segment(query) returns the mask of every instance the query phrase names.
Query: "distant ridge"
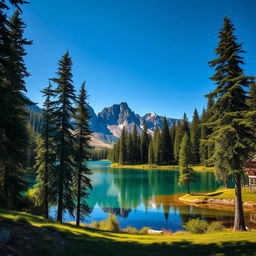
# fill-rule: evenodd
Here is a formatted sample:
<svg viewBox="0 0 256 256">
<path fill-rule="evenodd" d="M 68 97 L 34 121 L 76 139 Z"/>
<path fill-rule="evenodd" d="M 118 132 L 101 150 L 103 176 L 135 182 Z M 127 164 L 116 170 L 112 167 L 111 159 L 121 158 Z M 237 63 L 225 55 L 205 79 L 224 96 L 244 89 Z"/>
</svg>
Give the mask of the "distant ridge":
<svg viewBox="0 0 256 256">
<path fill-rule="evenodd" d="M 144 124 L 146 124 L 149 132 L 153 134 L 156 127 L 161 128 L 163 123 L 164 116 L 158 115 L 154 112 L 148 113 L 141 117 L 141 116 L 132 111 L 126 102 L 122 102 L 119 104 L 114 104 L 109 107 L 105 107 L 100 113 L 96 114 L 93 108 L 88 104 L 88 109 L 90 116 L 90 128 L 93 132 L 91 140 L 91 145 L 98 147 L 111 147 L 118 139 L 121 133 L 122 128 L 125 127 L 130 133 L 133 129 L 134 125 L 136 125 L 139 133 L 141 133 Z M 34 105 L 28 107 L 30 113 L 34 111 L 38 114 L 41 114 L 41 110 L 38 106 Z M 169 127 L 170 127 L 178 121 L 178 119 L 171 118 L 167 118 L 168 123 Z"/>
</svg>

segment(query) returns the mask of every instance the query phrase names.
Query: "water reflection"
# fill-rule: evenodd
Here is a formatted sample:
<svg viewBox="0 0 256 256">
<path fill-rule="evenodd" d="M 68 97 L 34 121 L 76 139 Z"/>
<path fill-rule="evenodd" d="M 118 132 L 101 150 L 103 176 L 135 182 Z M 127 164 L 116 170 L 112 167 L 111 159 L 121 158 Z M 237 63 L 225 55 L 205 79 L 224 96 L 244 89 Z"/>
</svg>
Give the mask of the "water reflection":
<svg viewBox="0 0 256 256">
<path fill-rule="evenodd" d="M 146 226 L 157 229 L 166 228 L 174 231 L 183 229 L 182 225 L 190 219 L 198 217 L 209 220 L 219 220 L 223 222 L 227 225 L 232 225 L 234 215 L 232 211 L 226 210 L 215 210 L 207 208 L 201 208 L 185 204 L 179 201 L 177 194 L 186 193 L 186 188 L 180 188 L 177 184 L 179 171 L 155 170 L 140 170 L 132 169 L 110 168 L 110 163 L 98 162 L 88 164 L 94 173 L 92 178 L 93 184 L 93 190 L 88 201 L 93 210 L 87 221 L 100 220 L 105 219 L 110 212 L 116 214 L 122 227 L 129 225 L 139 228 Z M 198 172 L 196 175 L 196 183 L 191 185 L 191 192 L 206 192 L 216 190 L 222 185 L 216 181 L 213 173 L 209 172 Z M 246 213 L 247 226 L 250 219 L 250 214 Z M 68 215 L 64 217 L 68 221 L 73 220 Z"/>
</svg>

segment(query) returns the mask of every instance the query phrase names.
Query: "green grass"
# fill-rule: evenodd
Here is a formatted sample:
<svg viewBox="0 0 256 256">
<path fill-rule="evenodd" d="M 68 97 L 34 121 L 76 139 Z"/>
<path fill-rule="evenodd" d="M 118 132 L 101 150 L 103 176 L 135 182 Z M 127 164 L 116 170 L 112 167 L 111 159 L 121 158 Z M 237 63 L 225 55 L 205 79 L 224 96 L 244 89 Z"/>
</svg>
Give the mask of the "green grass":
<svg viewBox="0 0 256 256">
<path fill-rule="evenodd" d="M 235 193 L 234 189 L 220 189 L 213 192 L 200 194 L 195 194 L 197 193 L 191 194 L 192 195 L 187 194 L 181 197 L 181 199 L 188 201 L 202 200 L 210 198 L 223 199 L 235 199 Z M 256 194 L 252 192 L 249 192 L 248 188 L 242 188 L 242 192 L 243 202 L 252 203 L 252 204 L 256 203 Z"/>
<path fill-rule="evenodd" d="M 26 218 L 30 224 L 26 224 L 56 231 L 67 239 L 67 245 L 58 255 L 62 256 L 73 255 L 71 256 L 90 255 L 134 255 L 146 256 L 157 255 L 240 255 L 256 255 L 256 231 L 244 232 L 238 232 L 226 231 L 202 234 L 191 234 L 182 232 L 171 235 L 145 235 L 109 232 L 85 228 L 77 228 L 70 224 L 66 224 L 50 223 L 43 218 L 20 212 L 16 212 L 0 211 L 0 215 L 2 219 L 11 220 L 15 221 L 18 217 Z"/>
<path fill-rule="evenodd" d="M 112 162 L 111 167 L 116 168 L 122 168 L 139 169 L 152 169 L 171 170 L 175 170 L 179 169 L 179 166 L 177 165 L 154 165 L 146 164 L 128 165 L 123 165 L 115 163 L 113 163 Z M 214 167 L 196 166 L 191 166 L 191 167 L 194 171 L 201 172 L 199 171 L 207 172 L 205 171 L 210 172 L 214 171 Z"/>
</svg>

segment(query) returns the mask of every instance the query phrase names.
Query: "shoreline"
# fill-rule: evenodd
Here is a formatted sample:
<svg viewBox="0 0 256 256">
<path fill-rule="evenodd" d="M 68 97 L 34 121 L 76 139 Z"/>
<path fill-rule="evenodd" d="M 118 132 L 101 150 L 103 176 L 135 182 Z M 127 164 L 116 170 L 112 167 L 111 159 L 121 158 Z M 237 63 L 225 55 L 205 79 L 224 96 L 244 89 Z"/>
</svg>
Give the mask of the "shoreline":
<svg viewBox="0 0 256 256">
<path fill-rule="evenodd" d="M 150 170 L 175 170 L 179 169 L 179 166 L 177 165 L 153 165 L 145 164 L 127 165 L 123 165 L 115 163 L 112 163 L 110 166 L 110 167 L 115 168 L 141 169 Z M 192 169 L 197 172 L 212 172 L 214 171 L 214 167 L 196 166 L 191 166 Z"/>
<path fill-rule="evenodd" d="M 234 211 L 235 201 L 235 199 L 230 197 L 230 193 L 234 193 L 234 189 L 227 189 L 221 191 L 221 190 L 210 193 L 200 194 L 196 194 L 196 193 L 189 195 L 188 194 L 180 196 L 179 199 L 181 202 L 199 207 L 206 208 L 213 208 L 218 210 L 223 210 L 223 208 L 228 209 Z M 249 197 L 254 196 L 253 193 L 248 192 L 244 187 L 243 196 L 244 197 L 243 204 L 244 210 L 252 211 L 256 211 L 256 197 L 254 200 L 250 200 L 251 198 Z"/>
</svg>

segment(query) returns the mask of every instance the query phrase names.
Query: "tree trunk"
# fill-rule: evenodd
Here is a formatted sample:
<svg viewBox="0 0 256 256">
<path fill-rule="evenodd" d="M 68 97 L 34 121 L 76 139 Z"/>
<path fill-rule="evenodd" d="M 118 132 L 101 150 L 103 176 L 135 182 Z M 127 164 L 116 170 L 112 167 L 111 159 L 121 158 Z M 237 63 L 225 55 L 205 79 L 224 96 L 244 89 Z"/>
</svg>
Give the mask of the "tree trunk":
<svg viewBox="0 0 256 256">
<path fill-rule="evenodd" d="M 59 182 L 58 200 L 58 204 L 57 219 L 58 222 L 62 222 L 62 218 L 63 206 L 63 174 L 62 167 L 60 167 Z"/>
<path fill-rule="evenodd" d="M 77 210 L 76 225 L 79 226 L 80 224 L 80 209 L 81 193 L 81 163 L 79 164 L 78 179 L 78 183 L 77 198 Z"/>
<path fill-rule="evenodd" d="M 44 216 L 47 220 L 49 216 L 48 215 L 48 162 L 45 169 L 44 186 L 45 187 L 44 190 L 45 190 L 44 193 Z"/>
<path fill-rule="evenodd" d="M 228 186 L 228 177 L 227 176 L 225 177 L 223 183 L 224 181 L 224 186 L 227 190 Z"/>
<path fill-rule="evenodd" d="M 187 193 L 190 194 L 190 185 L 191 184 L 187 183 Z"/>
<path fill-rule="evenodd" d="M 48 153 L 48 134 L 46 134 L 46 138 L 45 151 L 46 149 L 45 156 L 45 165 L 44 182 L 44 216 L 47 220 L 48 218 L 48 163 L 49 165 L 48 160 L 49 162 Z M 47 125 L 47 133 L 48 131 L 48 123 Z"/>
<path fill-rule="evenodd" d="M 246 230 L 245 225 L 243 209 L 242 197 L 241 188 L 241 173 L 237 173 L 236 175 L 235 173 L 235 215 L 233 231 L 244 231 Z"/>
</svg>

